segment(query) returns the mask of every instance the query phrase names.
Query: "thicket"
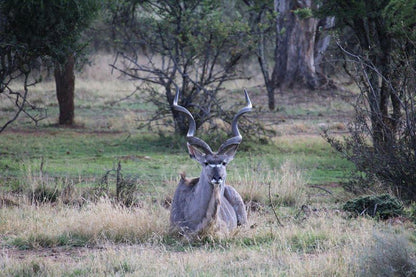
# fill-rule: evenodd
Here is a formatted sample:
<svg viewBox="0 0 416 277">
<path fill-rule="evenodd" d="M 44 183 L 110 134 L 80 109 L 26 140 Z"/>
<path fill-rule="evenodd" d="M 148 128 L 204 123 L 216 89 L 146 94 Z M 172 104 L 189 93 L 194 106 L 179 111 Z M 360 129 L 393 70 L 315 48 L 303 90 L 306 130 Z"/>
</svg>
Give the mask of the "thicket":
<svg viewBox="0 0 416 277">
<path fill-rule="evenodd" d="M 318 13 L 335 16 L 339 37 L 337 43 L 340 50 L 344 55 L 345 69 L 360 90 L 357 99 L 353 104 L 355 109 L 355 118 L 349 127 L 350 135 L 343 140 L 338 140 L 325 133 L 324 136 L 333 147 L 355 164 L 357 170 L 347 188 L 355 192 L 372 190 L 378 185 L 404 199 L 411 200 L 416 200 L 416 130 L 416 18 L 416 1 L 393 0 L 389 1 L 357 1 L 351 4 L 336 0 L 326 2 Z"/>
</svg>

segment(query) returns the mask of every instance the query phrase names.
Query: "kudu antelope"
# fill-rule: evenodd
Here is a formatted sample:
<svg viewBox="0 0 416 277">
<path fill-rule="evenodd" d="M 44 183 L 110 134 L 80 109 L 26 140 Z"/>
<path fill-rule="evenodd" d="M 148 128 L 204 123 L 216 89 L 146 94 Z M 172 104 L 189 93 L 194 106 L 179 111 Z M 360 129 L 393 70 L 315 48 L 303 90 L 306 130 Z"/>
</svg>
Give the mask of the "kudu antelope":
<svg viewBox="0 0 416 277">
<path fill-rule="evenodd" d="M 201 139 L 194 136 L 196 128 L 195 120 L 190 112 L 185 108 L 178 105 L 179 91 L 178 89 L 173 104 L 174 110 L 185 114 L 189 122 L 189 129 L 187 135 L 187 145 L 190 156 L 201 164 L 202 170 L 199 178 L 188 179 L 182 173 L 180 182 L 176 190 L 172 203 L 170 219 L 172 229 L 186 235 L 191 234 L 197 235 L 213 231 L 219 231 L 223 233 L 228 233 L 234 229 L 239 225 L 243 225 L 247 223 L 247 215 L 244 203 L 238 192 L 232 187 L 225 184 L 226 176 L 226 166 L 233 158 L 242 139 L 241 135 L 238 128 L 238 120 L 243 114 L 251 111 L 252 105 L 246 90 L 245 91 L 246 106 L 239 111 L 234 117 L 232 123 L 232 131 L 233 137 L 226 140 L 219 148 L 217 152 L 213 152 L 208 144 Z"/>
</svg>

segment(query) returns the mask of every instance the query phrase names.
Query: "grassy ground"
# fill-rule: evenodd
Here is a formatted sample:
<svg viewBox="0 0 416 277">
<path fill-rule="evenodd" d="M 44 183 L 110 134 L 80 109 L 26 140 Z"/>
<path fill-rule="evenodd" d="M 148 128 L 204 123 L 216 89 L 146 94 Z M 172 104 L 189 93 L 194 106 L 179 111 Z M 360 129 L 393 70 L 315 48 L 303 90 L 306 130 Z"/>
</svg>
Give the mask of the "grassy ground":
<svg viewBox="0 0 416 277">
<path fill-rule="evenodd" d="M 244 140 L 234 161 L 229 165 L 227 182 L 235 187 L 242 195 L 248 207 L 249 225 L 228 236 L 215 235 L 193 242 L 169 234 L 169 204 L 179 178 L 178 173 L 185 171 L 191 176 L 199 175 L 199 166 L 187 156 L 184 139 L 170 135 L 156 136 L 137 129 L 137 118 L 144 116 L 155 108 L 140 102 L 140 95 L 134 95 L 122 101 L 117 101 L 128 96 L 137 84 L 118 79 L 104 71 L 106 61 L 102 56 L 94 69 L 88 69 L 78 78 L 76 92 L 76 113 L 77 127 L 69 129 L 56 127 L 57 109 L 52 83 L 44 83 L 34 88 L 31 101 L 47 108 L 49 117 L 34 127 L 23 117 L 0 135 L 0 276 L 230 276 L 387 276 L 413 274 L 416 239 L 412 222 L 404 218 L 379 221 L 368 218 L 351 218 L 341 210 L 342 204 L 351 197 L 341 186 L 352 166 L 330 148 L 318 134 L 323 126 L 337 133 L 343 133 L 351 112 L 344 96 L 326 92 L 289 92 L 277 96 L 279 108 L 273 112 L 264 112 L 261 120 L 275 130 L 277 134 L 268 145 Z M 260 103 L 265 103 L 264 93 L 257 84 L 240 82 L 227 85 L 231 89 L 248 87 L 257 109 L 268 110 Z M 125 186 L 118 203 L 115 199 L 117 168 L 119 163 Z M 2 99 L 0 106 L 0 121 L 11 115 L 10 104 Z M 119 203 L 128 200 L 128 207 Z"/>
</svg>

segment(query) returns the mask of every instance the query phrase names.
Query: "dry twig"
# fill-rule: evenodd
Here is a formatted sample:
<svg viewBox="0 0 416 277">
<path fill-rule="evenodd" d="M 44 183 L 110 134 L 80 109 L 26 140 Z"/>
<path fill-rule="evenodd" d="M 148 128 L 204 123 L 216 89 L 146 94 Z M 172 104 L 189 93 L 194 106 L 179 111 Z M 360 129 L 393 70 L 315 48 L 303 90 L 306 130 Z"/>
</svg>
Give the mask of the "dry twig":
<svg viewBox="0 0 416 277">
<path fill-rule="evenodd" d="M 271 182 L 268 182 L 268 193 L 270 205 L 272 209 L 274 215 L 279 226 L 284 227 L 284 226 L 281 222 L 275 210 L 274 203 L 273 205 L 271 194 Z"/>
</svg>

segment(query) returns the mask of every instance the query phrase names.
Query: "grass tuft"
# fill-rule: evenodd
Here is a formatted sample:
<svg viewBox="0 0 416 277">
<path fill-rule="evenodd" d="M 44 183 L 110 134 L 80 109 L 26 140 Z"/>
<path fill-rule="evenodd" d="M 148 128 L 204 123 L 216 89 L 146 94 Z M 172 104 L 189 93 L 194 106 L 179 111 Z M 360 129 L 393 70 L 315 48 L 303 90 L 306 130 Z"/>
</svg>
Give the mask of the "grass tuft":
<svg viewBox="0 0 416 277">
<path fill-rule="evenodd" d="M 353 263 L 358 265 L 356 272 L 356 276 L 416 276 L 416 262 L 411 253 L 414 252 L 409 244 L 409 240 L 403 235 L 375 232 L 367 243 L 360 249 L 358 249 L 356 259 Z"/>
<path fill-rule="evenodd" d="M 242 196 L 246 203 L 249 203 L 249 206 L 253 206 L 253 203 L 260 203 L 264 205 L 272 203 L 274 205 L 281 206 L 300 207 L 307 203 L 306 182 L 302 172 L 296 168 L 292 162 L 286 161 L 281 165 L 279 169 L 268 169 L 270 168 L 256 170 L 248 169 L 243 176 L 238 176 L 230 180 L 230 184 L 233 185 Z"/>
<path fill-rule="evenodd" d="M 290 241 L 289 241 L 292 251 L 298 252 L 299 251 L 301 252 L 310 254 L 318 252 L 322 252 L 325 250 L 324 243 L 327 239 L 328 239 L 326 235 L 322 233 L 302 233 L 300 234 L 294 234 L 294 235 L 290 237 Z"/>
</svg>

